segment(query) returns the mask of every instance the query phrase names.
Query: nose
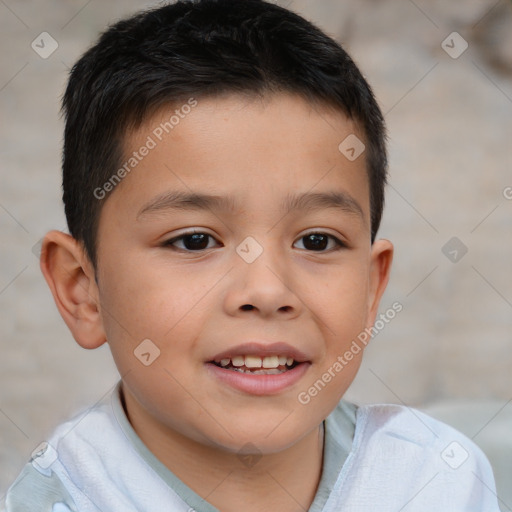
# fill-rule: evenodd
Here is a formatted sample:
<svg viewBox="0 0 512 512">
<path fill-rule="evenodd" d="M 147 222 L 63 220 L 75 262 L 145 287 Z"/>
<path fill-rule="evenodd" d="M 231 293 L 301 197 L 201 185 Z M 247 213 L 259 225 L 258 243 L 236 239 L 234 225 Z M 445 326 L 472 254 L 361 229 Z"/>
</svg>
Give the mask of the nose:
<svg viewBox="0 0 512 512">
<path fill-rule="evenodd" d="M 225 296 L 225 307 L 228 313 L 233 316 L 248 315 L 258 315 L 262 317 L 276 316 L 277 318 L 290 319 L 299 315 L 303 306 L 298 294 L 297 285 L 297 275 L 294 279 L 290 268 L 282 258 L 278 259 L 277 255 L 272 255 L 270 249 L 265 249 L 258 258 L 250 263 L 235 253 L 235 268 L 229 273 L 230 279 L 229 287 Z"/>
</svg>

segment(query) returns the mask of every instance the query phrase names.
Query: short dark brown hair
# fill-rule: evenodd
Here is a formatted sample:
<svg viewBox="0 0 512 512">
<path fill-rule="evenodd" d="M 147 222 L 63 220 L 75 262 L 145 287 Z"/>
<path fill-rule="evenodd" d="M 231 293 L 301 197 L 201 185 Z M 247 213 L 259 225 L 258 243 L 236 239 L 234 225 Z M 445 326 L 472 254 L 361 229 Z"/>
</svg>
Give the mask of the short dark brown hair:
<svg viewBox="0 0 512 512">
<path fill-rule="evenodd" d="M 116 23 L 103 33 L 96 44 L 85 53 L 72 68 L 63 100 L 63 109 L 66 119 L 63 158 L 63 197 L 68 225 L 71 235 L 83 243 L 92 262 L 96 267 L 96 238 L 98 222 L 105 196 L 99 198 L 93 193 L 111 178 L 122 163 L 123 153 L 122 142 L 129 128 L 136 128 L 159 106 L 184 102 L 188 99 L 230 93 L 259 94 L 276 91 L 297 93 L 309 101 L 334 107 L 356 121 L 364 133 L 371 208 L 371 239 L 373 244 L 381 220 L 387 171 L 386 137 L 383 117 L 370 87 L 351 58 L 337 42 L 296 13 L 262 0 L 185 0 L 141 13 Z"/>
</svg>

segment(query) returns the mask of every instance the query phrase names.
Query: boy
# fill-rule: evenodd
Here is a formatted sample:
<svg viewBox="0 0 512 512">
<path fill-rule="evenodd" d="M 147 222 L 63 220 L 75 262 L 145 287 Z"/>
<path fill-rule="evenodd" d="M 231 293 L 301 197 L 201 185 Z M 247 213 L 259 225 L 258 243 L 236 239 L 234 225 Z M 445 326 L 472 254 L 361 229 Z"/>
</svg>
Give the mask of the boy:
<svg viewBox="0 0 512 512">
<path fill-rule="evenodd" d="M 64 99 L 66 118 L 63 167 L 63 197 L 71 236 L 54 230 L 45 236 L 40 265 L 62 316 L 79 345 L 90 350 L 108 342 L 122 379 L 112 394 L 85 414 L 59 427 L 48 442 L 40 447 L 7 494 L 6 511 L 100 512 L 163 511 L 399 511 L 498 511 L 492 471 L 483 453 L 462 434 L 416 411 L 393 405 L 357 406 L 340 400 L 356 374 L 389 276 L 393 247 L 389 241 L 376 239 L 383 207 L 387 165 L 383 118 L 368 85 L 343 48 L 299 16 L 261 0 L 202 0 L 177 2 L 136 16 L 112 26 L 73 68 Z"/>
</svg>

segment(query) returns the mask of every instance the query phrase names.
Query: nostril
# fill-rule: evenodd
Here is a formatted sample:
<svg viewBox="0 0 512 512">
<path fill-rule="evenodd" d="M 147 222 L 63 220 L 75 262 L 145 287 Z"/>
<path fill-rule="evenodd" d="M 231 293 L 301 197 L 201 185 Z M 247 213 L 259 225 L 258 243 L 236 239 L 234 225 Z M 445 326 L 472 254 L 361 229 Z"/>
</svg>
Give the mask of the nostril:
<svg viewBox="0 0 512 512">
<path fill-rule="evenodd" d="M 251 310 L 255 307 L 249 304 L 247 304 L 240 307 L 244 310 Z"/>
</svg>

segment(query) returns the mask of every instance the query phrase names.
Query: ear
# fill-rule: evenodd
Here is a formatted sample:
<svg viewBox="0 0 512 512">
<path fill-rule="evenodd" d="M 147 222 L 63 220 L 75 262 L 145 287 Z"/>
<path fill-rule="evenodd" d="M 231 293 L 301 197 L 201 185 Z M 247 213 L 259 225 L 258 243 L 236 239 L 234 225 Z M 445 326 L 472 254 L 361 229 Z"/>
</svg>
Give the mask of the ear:
<svg viewBox="0 0 512 512">
<path fill-rule="evenodd" d="M 106 338 L 99 310 L 99 292 L 95 278 L 95 271 L 81 243 L 68 234 L 58 231 L 50 231 L 44 238 L 41 251 L 40 264 L 41 270 L 52 293 L 59 312 L 79 345 L 88 349 L 94 349 L 106 342 Z"/>
<path fill-rule="evenodd" d="M 383 239 L 375 241 L 372 245 L 371 252 L 369 283 L 368 327 L 373 326 L 377 313 L 380 301 L 388 283 L 393 255 L 394 248 L 390 241 Z"/>
</svg>

